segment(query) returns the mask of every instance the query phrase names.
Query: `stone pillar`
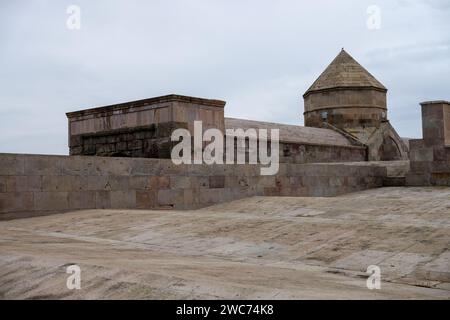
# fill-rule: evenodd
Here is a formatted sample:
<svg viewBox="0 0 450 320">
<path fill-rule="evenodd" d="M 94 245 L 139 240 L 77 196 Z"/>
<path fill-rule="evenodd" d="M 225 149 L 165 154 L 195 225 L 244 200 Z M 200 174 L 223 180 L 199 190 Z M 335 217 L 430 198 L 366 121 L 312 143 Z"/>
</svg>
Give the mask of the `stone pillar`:
<svg viewBox="0 0 450 320">
<path fill-rule="evenodd" d="M 441 145 L 450 146 L 450 102 L 446 101 L 432 101 L 421 103 L 422 111 L 422 121 L 423 139 L 426 146 L 434 146 Z"/>
<path fill-rule="evenodd" d="M 450 102 L 446 101 L 430 101 L 421 103 L 422 111 L 422 119 L 423 139 L 410 140 L 410 160 L 411 170 L 406 179 L 406 184 L 411 186 L 430 185 L 435 185 L 450 186 Z"/>
</svg>

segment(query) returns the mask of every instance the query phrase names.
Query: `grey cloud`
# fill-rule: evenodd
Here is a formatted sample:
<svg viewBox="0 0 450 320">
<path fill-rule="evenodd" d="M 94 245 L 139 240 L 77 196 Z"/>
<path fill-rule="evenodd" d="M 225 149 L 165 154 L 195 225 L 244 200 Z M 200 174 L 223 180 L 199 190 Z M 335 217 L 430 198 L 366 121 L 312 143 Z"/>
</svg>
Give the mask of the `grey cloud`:
<svg viewBox="0 0 450 320">
<path fill-rule="evenodd" d="M 301 95 L 343 47 L 389 88 L 390 118 L 402 136 L 421 137 L 420 118 L 418 103 L 424 99 L 447 99 L 450 76 L 448 48 L 450 23 L 446 17 L 444 2 L 423 0 L 421 5 L 407 2 L 375 1 L 382 10 L 382 26 L 380 30 L 368 30 L 366 26 L 367 8 L 373 1 L 267 1 L 209 1 L 204 0 L 184 1 L 118 1 L 11 1 L 0 1 L 0 68 L 2 72 L 0 79 L 0 152 L 67 153 L 67 128 L 65 112 L 95 106 L 171 93 L 176 93 L 227 100 L 226 116 L 296 124 L 302 124 L 303 103 Z M 81 6 L 81 31 L 71 31 L 66 28 L 66 7 L 72 4 Z"/>
<path fill-rule="evenodd" d="M 447 0 L 423 0 L 424 3 L 429 5 L 434 8 L 440 10 L 449 10 L 450 8 L 450 2 Z"/>
</svg>

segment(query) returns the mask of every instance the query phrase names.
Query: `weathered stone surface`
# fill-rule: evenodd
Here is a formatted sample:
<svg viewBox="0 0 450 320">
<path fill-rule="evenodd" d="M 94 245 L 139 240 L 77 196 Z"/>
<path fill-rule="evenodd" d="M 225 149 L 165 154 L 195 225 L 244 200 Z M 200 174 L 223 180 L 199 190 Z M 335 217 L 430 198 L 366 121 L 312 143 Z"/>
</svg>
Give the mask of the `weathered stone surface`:
<svg viewBox="0 0 450 320">
<path fill-rule="evenodd" d="M 90 191 L 95 194 L 95 208 L 102 209 L 112 208 L 111 207 L 111 193 L 108 191 Z"/>
<path fill-rule="evenodd" d="M 12 198 L 3 205 L 3 212 L 23 212 L 97 208 L 148 208 L 159 207 L 185 209 L 196 208 L 240 198 L 257 195 L 290 196 L 332 196 L 368 188 L 381 187 L 386 171 L 382 164 L 362 163 L 312 164 L 294 164 L 282 163 L 278 174 L 274 176 L 260 176 L 260 165 L 190 165 L 176 166 L 170 160 L 158 159 L 129 159 L 125 158 L 17 155 L 16 159 L 20 162 L 28 164 L 31 175 L 0 175 L 0 193 Z M 22 192 L 34 200 L 22 207 L 15 202 L 15 198 L 20 199 Z M 442 170 L 448 167 L 443 163 L 436 163 L 436 169 Z M 444 178 L 443 174 L 434 176 L 434 181 L 440 181 Z M 53 169 L 53 160 L 57 169 Z M 42 175 L 34 175 L 38 171 Z"/>
<path fill-rule="evenodd" d="M 280 141 L 283 142 L 295 143 L 299 145 L 314 145 L 352 147 L 351 142 L 339 133 L 330 129 L 307 127 L 266 122 L 232 118 L 225 118 L 225 125 L 226 129 L 241 129 L 245 130 L 252 129 L 267 129 L 270 137 L 270 129 L 279 129 L 279 133 Z"/>
<path fill-rule="evenodd" d="M 64 175 L 69 175 L 82 176 L 95 175 L 97 171 L 96 169 L 97 165 L 96 161 L 99 159 L 92 157 L 73 156 L 71 157 L 63 157 L 61 160 L 62 169 L 61 174 Z"/>
<path fill-rule="evenodd" d="M 186 189 L 191 188 L 191 178 L 188 176 L 170 176 L 170 187 L 174 189 Z M 166 187 L 169 187 L 169 185 L 166 185 Z"/>
<path fill-rule="evenodd" d="M 426 186 L 431 185 L 450 186 L 450 145 L 447 144 L 446 135 L 450 127 L 450 102 L 442 101 L 433 101 L 421 103 L 422 110 L 423 136 L 423 140 L 410 140 L 410 147 L 411 171 L 406 177 L 406 185 L 417 186 Z"/>
<path fill-rule="evenodd" d="M 30 212 L 35 210 L 35 206 L 33 202 L 34 196 L 33 192 L 6 192 L 4 193 L 0 193 L 0 212 L 4 213 L 9 212 L 19 212 L 23 211 Z"/>
<path fill-rule="evenodd" d="M 129 185 L 130 189 L 140 190 L 144 190 L 152 188 L 151 187 L 149 179 L 147 176 L 131 176 L 129 180 Z"/>
<path fill-rule="evenodd" d="M 88 185 L 89 180 L 87 176 L 64 175 L 56 176 L 45 175 L 41 177 L 38 177 L 42 179 L 42 185 L 41 190 L 45 192 L 62 191 L 73 191 L 88 190 Z M 29 181 L 32 177 L 25 176 L 20 177 Z"/>
<path fill-rule="evenodd" d="M 5 175 L 23 175 L 25 170 L 24 169 L 25 158 L 20 156 L 21 155 L 9 154 L 1 154 L 0 161 L 0 175 L 4 176 Z"/>
<path fill-rule="evenodd" d="M 70 209 L 89 209 L 96 208 L 96 195 L 94 192 L 90 191 L 78 191 L 74 192 L 70 192 L 68 195 L 68 205 Z"/>
<path fill-rule="evenodd" d="M 216 188 L 224 188 L 225 186 L 225 176 L 210 176 L 209 179 L 209 188 L 213 189 Z"/>
<path fill-rule="evenodd" d="M 224 131 L 223 109 L 225 102 L 217 100 L 212 100 L 176 95 L 165 96 L 103 107 L 67 113 L 69 124 L 69 146 L 71 155 L 87 155 L 133 157 L 169 158 L 173 144 L 168 139 L 175 128 L 188 128 L 193 134 L 193 120 L 202 120 L 205 129 L 212 128 L 217 128 Z"/>
<path fill-rule="evenodd" d="M 157 199 L 159 207 L 160 206 L 166 206 L 172 208 L 178 207 L 179 206 L 183 204 L 184 200 L 184 193 L 183 189 L 162 189 L 158 191 Z"/>
<path fill-rule="evenodd" d="M 33 205 L 34 210 L 42 211 L 51 210 L 65 210 L 69 209 L 68 192 L 57 191 L 57 192 L 33 192 L 34 200 L 34 207 Z"/>
<path fill-rule="evenodd" d="M 30 155 L 23 158 L 24 164 L 24 174 L 28 176 L 45 175 L 62 175 L 62 159 L 65 157 L 61 156 L 48 157 L 37 155 Z"/>
<path fill-rule="evenodd" d="M 0 193 L 3 193 L 7 192 L 7 183 L 8 177 L 6 176 L 0 176 Z"/>
<path fill-rule="evenodd" d="M 6 190 L 1 192 L 14 192 L 39 191 L 43 190 L 42 176 L 4 176 L 4 185 L 6 188 Z M 0 183 L 0 190 L 1 188 L 1 181 Z"/>
<path fill-rule="evenodd" d="M 170 177 L 166 176 L 151 176 L 153 177 L 149 177 L 149 183 L 151 188 L 154 189 L 169 189 L 170 185 Z"/>
<path fill-rule="evenodd" d="M 123 190 L 111 191 L 110 194 L 111 207 L 114 208 L 136 208 L 136 191 L 134 190 L 128 190 L 127 189 Z"/>
<path fill-rule="evenodd" d="M 146 191 L 137 190 L 136 193 L 136 208 L 139 209 L 145 209 L 156 208 L 157 206 L 156 196 L 156 192 L 152 190 L 144 190 Z"/>
<path fill-rule="evenodd" d="M 449 214 L 450 188 L 424 187 L 418 188 L 381 188 L 332 198 L 264 197 L 253 197 L 188 212 L 175 210 L 169 213 L 163 210 L 86 210 L 48 216 L 0 222 L 0 294 L 6 299 L 35 299 L 45 297 L 56 299 L 234 299 L 400 299 L 450 299 Z M 82 271 L 82 290 L 65 290 L 67 264 L 77 262 Z M 375 264 L 381 268 L 381 290 L 367 290 L 367 266 Z"/>
</svg>

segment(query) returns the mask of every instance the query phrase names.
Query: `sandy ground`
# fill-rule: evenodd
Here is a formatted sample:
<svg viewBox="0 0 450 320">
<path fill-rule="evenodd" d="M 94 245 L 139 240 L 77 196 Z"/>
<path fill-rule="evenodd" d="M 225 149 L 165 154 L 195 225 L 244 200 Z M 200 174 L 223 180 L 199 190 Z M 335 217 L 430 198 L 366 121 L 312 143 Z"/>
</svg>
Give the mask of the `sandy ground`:
<svg viewBox="0 0 450 320">
<path fill-rule="evenodd" d="M 382 188 L 331 198 L 255 197 L 192 211 L 88 210 L 0 222 L 0 298 L 5 299 L 117 299 L 242 299 L 446 299 L 450 298 L 450 188 Z M 81 267 L 81 290 L 69 290 L 66 285 L 67 276 L 66 267 L 75 263 Z M 369 290 L 366 286 L 368 265 L 378 265 L 381 271 L 381 290 Z"/>
</svg>

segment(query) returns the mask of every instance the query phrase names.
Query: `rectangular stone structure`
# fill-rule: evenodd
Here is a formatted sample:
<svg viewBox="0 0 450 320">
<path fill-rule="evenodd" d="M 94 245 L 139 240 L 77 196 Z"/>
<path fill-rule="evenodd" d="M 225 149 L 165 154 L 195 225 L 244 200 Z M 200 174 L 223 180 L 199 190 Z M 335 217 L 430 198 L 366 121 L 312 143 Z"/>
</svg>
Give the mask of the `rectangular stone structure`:
<svg viewBox="0 0 450 320">
<path fill-rule="evenodd" d="M 406 184 L 410 186 L 426 186 L 431 185 L 450 186 L 450 102 L 446 101 L 430 101 L 421 103 L 422 113 L 422 119 L 423 139 L 418 139 L 410 140 L 410 162 L 411 170 L 406 177 Z"/>
<path fill-rule="evenodd" d="M 177 141 L 172 142 L 170 136 L 175 129 L 182 128 L 188 129 L 191 135 L 194 136 L 194 121 L 201 121 L 203 132 L 210 128 L 219 129 L 223 134 L 228 129 L 280 129 L 280 161 L 295 163 L 324 162 L 363 161 L 367 159 L 367 150 L 366 146 L 356 145 L 341 134 L 331 129 L 317 128 L 278 124 L 240 119 L 224 118 L 224 101 L 191 97 L 171 94 L 159 97 L 67 113 L 69 124 L 69 143 L 70 155 L 89 155 L 102 156 L 171 159 L 171 151 Z"/>
<path fill-rule="evenodd" d="M 171 94 L 164 96 L 112 105 L 66 113 L 68 121 L 70 155 L 122 156 L 132 157 L 169 158 L 172 145 L 170 138 L 172 131 L 177 128 L 186 128 L 193 134 L 194 120 L 200 120 L 203 124 L 203 129 L 214 128 L 224 131 L 224 101 L 184 96 Z"/>
<path fill-rule="evenodd" d="M 422 111 L 422 122 L 423 138 L 425 145 L 429 146 L 444 145 L 450 147 L 450 102 L 446 101 L 432 101 L 421 103 Z"/>
</svg>

